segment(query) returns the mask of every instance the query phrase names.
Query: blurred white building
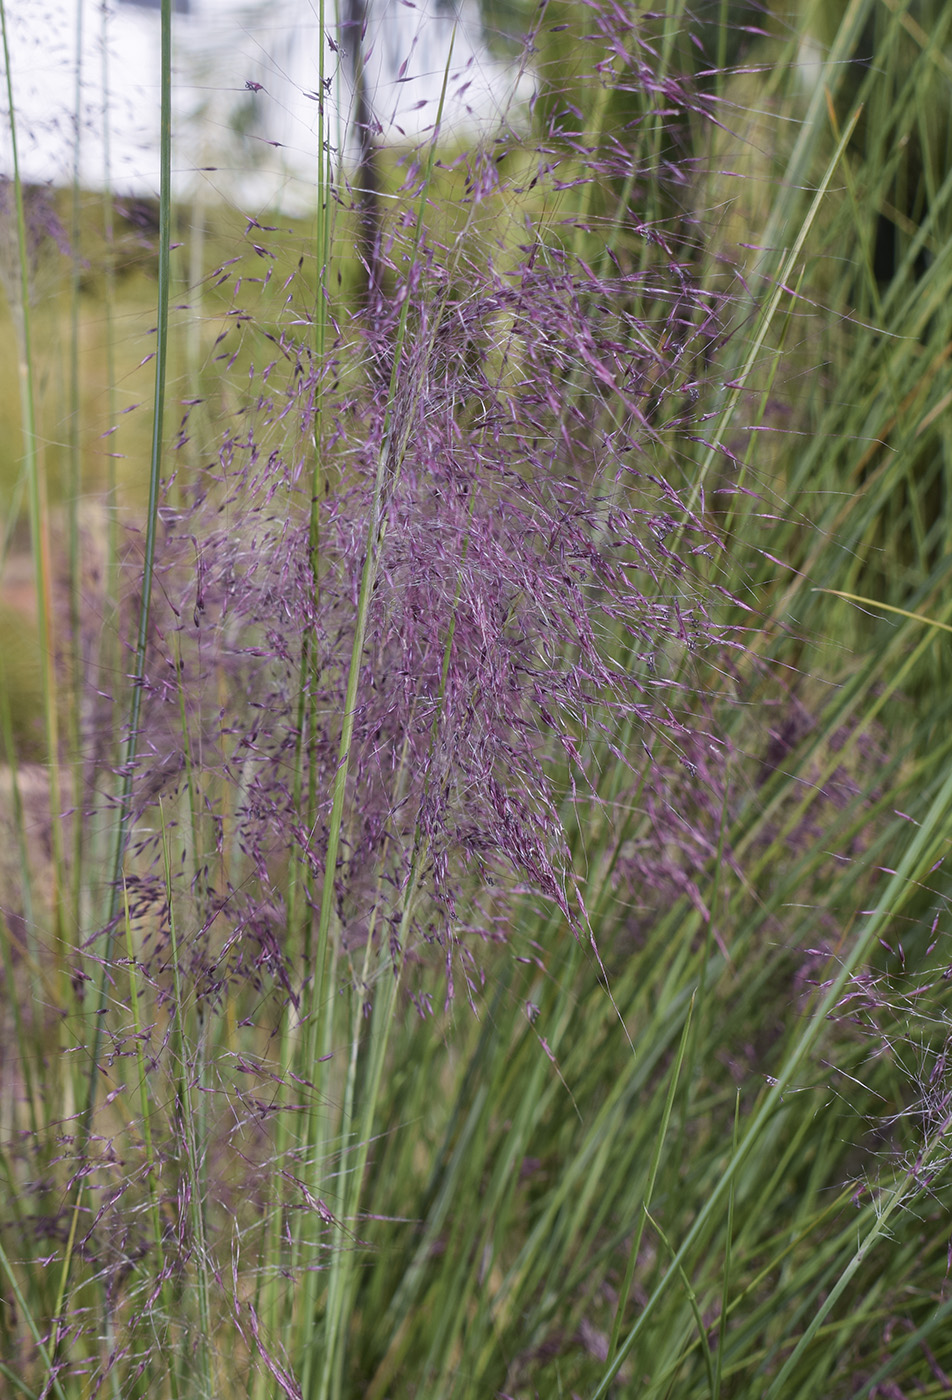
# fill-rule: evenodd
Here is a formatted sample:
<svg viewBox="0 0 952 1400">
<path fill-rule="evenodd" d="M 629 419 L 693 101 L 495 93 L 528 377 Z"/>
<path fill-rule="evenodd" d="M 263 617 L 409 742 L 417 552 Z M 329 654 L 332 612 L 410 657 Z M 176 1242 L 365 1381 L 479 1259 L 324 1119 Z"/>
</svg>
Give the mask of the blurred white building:
<svg viewBox="0 0 952 1400">
<path fill-rule="evenodd" d="M 173 20 L 173 179 L 179 198 L 202 192 L 254 209 L 276 204 L 292 213 L 312 203 L 318 137 L 319 11 L 315 0 L 177 0 Z M 70 183 L 78 160 L 81 183 L 90 189 L 107 185 L 124 194 L 153 195 L 158 188 L 160 0 L 5 0 L 21 175 L 29 182 Z M 418 138 L 434 123 L 448 59 L 449 79 L 442 131 L 487 125 L 513 118 L 513 77 L 484 48 L 475 0 L 456 0 L 455 10 L 437 0 L 369 0 L 365 58 L 367 89 L 381 142 Z M 346 128 L 349 62 L 338 50 L 334 0 L 326 0 L 325 72 L 331 83 L 328 112 L 332 145 L 339 151 Z M 9 113 L 4 83 L 0 96 L 4 134 L 0 171 L 11 174 Z"/>
</svg>

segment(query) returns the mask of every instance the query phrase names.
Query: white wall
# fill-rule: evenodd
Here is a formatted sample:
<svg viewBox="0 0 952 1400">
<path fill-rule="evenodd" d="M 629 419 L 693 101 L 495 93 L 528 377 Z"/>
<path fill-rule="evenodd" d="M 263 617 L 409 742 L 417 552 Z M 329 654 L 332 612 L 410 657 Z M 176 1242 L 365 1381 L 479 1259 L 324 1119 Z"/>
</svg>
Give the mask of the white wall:
<svg viewBox="0 0 952 1400">
<path fill-rule="evenodd" d="M 189 11 L 173 15 L 173 166 L 178 194 L 186 196 L 201 186 L 251 209 L 275 201 L 290 211 L 307 206 L 311 197 L 316 147 L 319 16 L 314 0 L 188 0 Z M 82 184 L 93 189 L 103 184 L 108 150 L 110 184 L 120 193 L 155 194 L 158 187 L 159 11 L 118 0 L 6 0 L 21 174 L 30 182 L 70 182 L 78 148 Z M 434 122 L 455 18 L 432 0 L 371 0 L 366 52 L 368 79 L 383 140 L 417 136 Z M 490 123 L 512 116 L 511 76 L 482 48 L 475 0 L 459 0 L 444 129 Z M 11 173 L 6 86 L 0 92 L 4 136 L 0 170 Z M 80 121 L 77 125 L 77 13 L 81 20 Z M 328 48 L 325 72 L 333 75 L 341 61 Z M 338 107 L 347 107 L 346 84 L 337 83 Z M 334 0 L 327 0 L 327 23 L 334 33 Z M 334 112 L 331 123 L 339 141 L 341 123 Z"/>
</svg>

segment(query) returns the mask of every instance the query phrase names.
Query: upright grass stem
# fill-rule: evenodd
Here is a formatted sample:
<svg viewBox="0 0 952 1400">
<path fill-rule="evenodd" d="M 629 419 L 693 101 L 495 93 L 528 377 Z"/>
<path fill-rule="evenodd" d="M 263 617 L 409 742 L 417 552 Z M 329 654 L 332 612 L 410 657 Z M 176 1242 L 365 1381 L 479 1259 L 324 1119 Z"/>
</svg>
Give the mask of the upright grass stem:
<svg viewBox="0 0 952 1400">
<path fill-rule="evenodd" d="M 326 0 L 319 0 L 318 89 L 315 249 L 316 281 L 313 315 L 313 352 L 317 373 L 313 425 L 308 522 L 308 560 L 311 582 L 313 616 L 321 616 L 321 558 L 320 517 L 325 478 L 325 387 L 324 379 L 331 312 L 331 253 L 333 233 L 332 187 L 332 146 L 328 132 L 327 97 L 331 84 L 327 77 Z M 312 832 L 317 822 L 316 714 L 320 661 L 316 639 L 306 631 L 301 640 L 293 781 L 294 807 L 303 814 L 302 830 Z M 303 987 L 333 980 L 317 959 L 328 952 L 313 935 L 311 864 L 306 850 L 296 838 L 290 852 L 286 905 L 288 938 L 300 949 Z M 328 1008 L 311 1005 L 311 1016 L 321 1015 L 320 1033 L 314 1023 L 302 1037 L 309 1048 L 297 1071 L 312 1083 L 316 1102 L 329 1103 L 329 1080 L 335 1018 Z M 274 1211 L 268 1243 L 268 1265 L 274 1276 L 265 1286 L 262 1308 L 268 1335 L 277 1337 L 282 1290 L 277 1263 L 281 1247 L 281 1212 Z M 302 1038 L 301 1029 L 293 1025 L 290 1005 L 283 1020 L 281 1062 L 283 1079 L 293 1071 Z M 288 1123 L 282 1116 L 276 1129 L 276 1161 L 283 1162 L 288 1146 Z M 325 1159 L 328 1131 L 322 1123 L 313 1144 L 319 1161 Z M 255 1381 L 259 1397 L 270 1383 L 262 1370 Z M 313 1315 L 314 1300 L 309 1283 L 306 1315 Z"/>
<path fill-rule="evenodd" d="M 159 234 L 157 307 L 153 419 L 141 593 L 133 668 L 130 676 L 128 726 L 121 757 L 118 810 L 108 890 L 105 926 L 107 931 L 99 993 L 99 1012 L 106 1006 L 107 973 L 121 900 L 122 870 L 131 825 L 133 788 L 138 747 L 141 700 L 149 635 L 163 454 L 166 381 L 168 359 L 171 219 L 171 96 L 172 0 L 161 0 L 160 88 L 161 92 Z M 97 1019 L 93 1042 L 88 1096 L 83 1121 L 83 1142 L 88 1136 L 96 1100 L 97 1068 L 101 1037 L 101 1014 Z"/>
<path fill-rule="evenodd" d="M 171 28 L 172 0 L 162 0 L 161 19 L 160 82 L 161 89 L 158 290 L 152 442 L 141 596 L 133 671 L 130 677 L 128 728 L 122 750 L 118 809 L 107 898 L 105 945 L 103 949 L 85 1102 L 78 1137 L 78 1158 L 82 1161 L 89 1145 L 98 1094 L 104 1017 L 108 1002 L 112 954 L 122 896 L 122 870 L 132 817 L 132 800 L 139 732 L 139 721 L 149 633 L 162 462 L 164 409 L 168 352 L 171 212 Z M 73 1257 L 71 1243 L 64 1255 L 59 1286 L 59 1299 L 65 1300 Z M 75 1188 L 70 1242 L 73 1240 L 84 1187 L 82 1173 Z"/>
<path fill-rule="evenodd" d="M 24 455 L 38 625 L 40 678 L 43 701 L 44 737 L 49 776 L 49 807 L 53 854 L 53 887 L 51 898 L 59 962 L 64 958 L 66 931 L 63 922 L 65 911 L 61 897 L 67 886 L 60 784 L 59 703 L 54 659 L 56 654 L 52 612 L 52 575 L 46 485 L 41 462 L 34 361 L 28 237 L 18 151 L 18 129 L 5 0 L 0 0 L 0 12 L 15 205 L 18 281 L 19 381 Z"/>
<path fill-rule="evenodd" d="M 82 258 L 81 169 L 83 117 L 83 22 L 84 0 L 76 0 L 75 136 L 73 154 L 70 237 L 71 277 L 69 357 L 68 377 L 69 381 L 68 479 L 66 483 L 69 593 L 68 677 L 67 709 L 68 759 L 73 794 L 81 794 L 83 785 L 81 714 L 84 683 L 81 643 L 81 573 L 79 508 L 82 497 L 82 438 L 80 350 L 80 318 Z M 73 820 L 68 915 L 77 940 L 81 937 L 84 824 L 81 820 Z"/>
<path fill-rule="evenodd" d="M 152 1135 L 153 1106 L 151 1102 L 145 1051 L 147 1033 L 143 1028 L 140 1007 L 141 986 L 139 977 L 127 897 L 124 897 L 124 916 L 129 984 L 129 996 L 135 1033 L 136 1066 L 138 1082 L 139 1120 L 144 1142 L 145 1170 L 147 1174 L 151 1234 L 161 1288 L 161 1298 L 166 1318 L 166 1326 L 170 1331 L 175 1311 L 171 1275 L 166 1263 L 163 1222 L 161 1217 L 158 1184 L 159 1164 Z M 172 1354 L 168 1377 L 170 1400 L 180 1400 L 178 1359 Z M 173 1351 L 171 1337 L 167 1331 L 167 1347 Z"/>
<path fill-rule="evenodd" d="M 343 811 L 346 793 L 357 698 L 369 610 L 381 551 L 387 530 L 387 505 L 399 481 L 409 428 L 395 423 L 396 395 L 406 339 L 411 297 L 405 294 L 394 341 L 392 366 L 383 428 L 356 612 L 351 660 L 344 705 L 337 771 L 335 775 L 318 928 L 318 967 L 322 963 L 330 931 Z M 436 151 L 436 140 L 442 118 L 451 54 L 445 71 L 433 137 L 419 197 L 416 224 L 408 261 L 411 268 L 415 265 L 419 252 Z M 317 982 L 319 1005 L 324 986 Z"/>
<path fill-rule="evenodd" d="M 376 578 L 379 558 L 386 534 L 388 500 L 396 488 L 400 475 L 408 428 L 395 425 L 395 401 L 406 337 L 411 296 L 405 295 L 393 346 L 393 360 L 381 441 L 355 618 L 351 660 L 341 720 L 341 733 L 328 828 L 328 838 L 321 895 L 313 987 L 309 1000 L 310 1019 L 302 1066 L 306 1074 L 318 1061 L 317 1038 L 328 1001 L 327 973 L 339 851 L 359 685 L 369 611 Z M 434 134 L 420 191 L 415 229 L 409 256 L 409 266 L 414 267 L 422 239 L 424 215 L 431 183 L 438 134 L 444 106 L 449 69 L 449 58 L 444 75 Z M 325 1400 L 333 1371 L 334 1350 L 341 1342 L 332 1330 L 324 1333 L 325 1358 L 319 1395 Z M 304 1395 L 308 1395 L 313 1348 L 309 1348 L 304 1380 Z M 332 1263 L 331 1291 L 339 1267 L 335 1259 Z M 311 1135 L 315 1141 L 323 1140 L 319 1129 Z M 330 1320 L 332 1329 L 337 1319 L 332 1315 Z"/>
<path fill-rule="evenodd" d="M 198 1322 L 195 1349 L 198 1358 L 194 1369 L 201 1388 L 202 1400 L 212 1400 L 215 1395 L 210 1349 L 212 1323 L 209 1299 L 209 1277 L 211 1270 L 206 1234 L 207 1190 L 205 1116 L 202 1100 L 209 1089 L 204 1072 L 205 1029 L 200 1007 L 198 1011 L 197 1049 L 193 1058 L 188 1039 L 187 1016 L 193 997 L 186 992 L 172 890 L 171 858 L 163 822 L 163 846 L 170 922 L 169 929 L 171 962 L 175 997 L 175 1026 L 174 1043 L 178 1064 L 178 1081 L 176 1085 L 178 1128 L 185 1150 L 183 1195 L 189 1206 L 190 1239 L 198 1301 Z M 186 1360 L 191 1349 L 187 1327 L 183 1333 L 183 1356 Z M 193 1084 L 200 1097 L 197 1103 L 193 1095 Z"/>
</svg>

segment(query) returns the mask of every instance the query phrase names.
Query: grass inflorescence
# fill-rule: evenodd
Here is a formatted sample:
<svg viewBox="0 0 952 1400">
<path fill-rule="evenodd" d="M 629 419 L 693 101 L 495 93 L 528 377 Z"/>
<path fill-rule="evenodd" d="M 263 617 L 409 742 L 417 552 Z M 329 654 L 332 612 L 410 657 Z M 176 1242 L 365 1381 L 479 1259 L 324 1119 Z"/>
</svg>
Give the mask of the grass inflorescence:
<svg viewBox="0 0 952 1400">
<path fill-rule="evenodd" d="M 8 625 L 22 633 L 0 656 L 2 1001 L 0 1389 L 25 1396 L 455 1397 L 871 1397 L 945 1393 L 949 1385 L 949 954 L 944 860 L 949 819 L 947 354 L 952 284 L 943 95 L 952 37 L 945 6 L 853 0 L 828 21 L 722 5 L 635 15 L 597 0 L 537 11 L 498 124 L 468 141 L 443 129 L 450 68 L 421 143 L 380 147 L 363 63 L 339 43 L 322 57 L 317 90 L 330 94 L 348 62 L 361 131 L 340 136 L 329 101 L 317 109 L 314 219 L 232 212 L 173 199 L 169 111 L 172 5 L 164 0 L 162 191 L 151 222 L 75 185 L 66 204 L 12 176 L 2 193 L 4 271 L 23 405 L 7 407 L 23 478 L 2 467 Z M 119 423 L 131 365 L 148 357 L 150 407 Z M 149 288 L 154 306 L 140 356 L 130 330 Z M 363 10 L 352 3 L 342 26 L 359 50 Z M 34 571 L 12 592 L 26 532 Z"/>
</svg>

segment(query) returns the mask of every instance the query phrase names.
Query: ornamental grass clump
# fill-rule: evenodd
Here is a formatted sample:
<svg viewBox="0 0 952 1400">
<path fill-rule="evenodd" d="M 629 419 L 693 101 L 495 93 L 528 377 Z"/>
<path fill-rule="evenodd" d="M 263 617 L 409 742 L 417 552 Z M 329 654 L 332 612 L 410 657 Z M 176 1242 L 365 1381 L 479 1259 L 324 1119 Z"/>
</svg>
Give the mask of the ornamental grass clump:
<svg viewBox="0 0 952 1400">
<path fill-rule="evenodd" d="M 45 727 L 24 748 L 0 684 L 10 855 L 2 862 L 3 1050 L 0 1371 L 11 1392 L 37 1397 L 430 1397 L 905 1396 L 945 1383 L 949 1214 L 945 845 L 952 789 L 941 635 L 950 625 L 936 530 L 895 507 L 944 424 L 939 362 L 952 286 L 943 199 L 866 205 L 884 130 L 931 132 L 880 88 L 905 53 L 926 90 L 940 39 L 861 0 L 831 36 L 667 8 L 634 17 L 603 3 L 540 9 L 496 126 L 470 143 L 446 133 L 451 61 L 420 148 L 379 146 L 356 6 L 319 64 L 314 90 L 330 98 L 347 76 L 362 131 L 335 131 L 330 101 L 316 104 L 315 217 L 309 224 L 181 207 L 187 247 L 177 244 L 168 130 L 159 210 L 149 493 L 110 470 L 106 529 L 75 498 L 49 509 L 41 449 L 55 429 L 38 388 L 23 182 L 15 180 L 25 440 Z M 916 245 L 891 270 L 841 255 L 892 216 Z M 115 370 L 124 294 L 112 263 L 93 304 Z M 82 326 L 83 219 L 69 244 L 71 312 Z M 109 401 L 109 445 L 142 444 Z M 168 114 L 172 6 L 165 0 L 162 91 Z M 794 135 L 751 156 L 751 134 L 780 126 Z M 750 228 L 723 217 L 739 194 Z M 820 48 L 812 89 L 801 56 Z"/>
<path fill-rule="evenodd" d="M 321 887 L 329 847 L 335 782 L 346 773 L 333 911 L 334 941 L 387 940 L 402 959 L 404 938 L 437 940 L 451 969 L 459 899 L 476 885 L 532 889 L 580 934 L 586 925 L 569 811 L 583 803 L 597 825 L 605 767 L 616 784 L 638 785 L 651 768 L 650 790 L 679 798 L 686 846 L 715 838 L 694 828 L 720 813 L 723 745 L 705 728 L 683 669 L 688 658 L 712 649 L 730 658 L 724 587 L 708 583 L 699 567 L 721 549 L 715 533 L 682 499 L 677 486 L 644 470 L 652 431 L 643 411 L 658 361 L 623 347 L 646 329 L 620 308 L 641 280 L 618 273 L 598 288 L 614 305 L 608 332 L 582 311 L 589 291 L 560 252 L 536 271 L 537 248 L 526 248 L 526 265 L 506 275 L 490 266 L 474 294 L 475 266 L 454 268 L 460 291 L 444 290 L 443 267 L 459 250 L 421 248 L 406 319 L 413 346 L 404 350 L 386 398 L 369 382 L 320 412 L 328 439 L 320 467 L 328 488 L 310 502 L 315 406 L 341 368 L 332 361 L 315 371 L 306 348 L 286 337 L 235 437 L 227 433 L 216 462 L 196 475 L 193 505 L 166 513 L 158 568 L 163 600 L 145 679 L 137 792 L 141 813 L 167 803 L 159 842 L 185 794 L 194 825 L 220 812 L 223 790 L 238 797 L 228 819 L 235 885 L 218 893 L 230 902 L 257 888 L 281 926 L 288 922 L 282 883 L 293 855 L 309 892 Z M 289 978 L 300 972 L 293 928 L 282 938 Z M 677 884 L 681 861 L 659 853 L 658 878 Z M 369 592 L 361 653 L 353 662 L 362 588 Z M 683 286 L 654 286 L 658 308 L 684 298 Z M 578 367 L 590 364 L 598 387 L 579 382 Z"/>
</svg>

